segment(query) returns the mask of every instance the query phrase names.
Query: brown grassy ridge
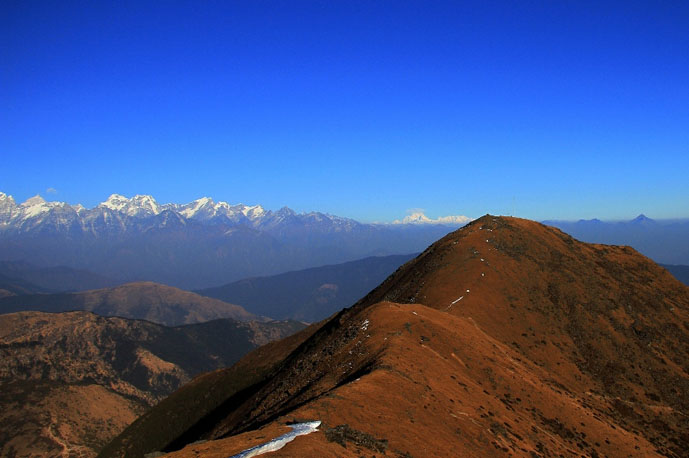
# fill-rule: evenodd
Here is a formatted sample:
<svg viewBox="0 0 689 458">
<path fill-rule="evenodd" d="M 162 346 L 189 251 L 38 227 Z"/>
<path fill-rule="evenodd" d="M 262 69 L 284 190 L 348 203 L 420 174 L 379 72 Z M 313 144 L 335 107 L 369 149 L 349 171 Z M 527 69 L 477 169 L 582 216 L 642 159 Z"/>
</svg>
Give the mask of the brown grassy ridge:
<svg viewBox="0 0 689 458">
<path fill-rule="evenodd" d="M 581 243 L 554 228 L 526 220 L 488 215 L 438 241 L 400 269 L 356 305 L 334 316 L 265 375 L 254 380 L 249 392 L 207 418 L 203 426 L 184 437 L 186 441 L 211 439 L 175 453 L 175 457 L 228 455 L 271 438 L 290 420 L 321 419 L 325 431 L 344 423 L 357 432 L 388 442 L 387 456 L 652 456 L 686 456 L 689 440 L 689 289 L 660 267 L 631 248 Z M 330 442 L 324 433 L 315 433 L 293 441 L 274 456 L 358 456 L 371 453 L 364 445 Z"/>
</svg>

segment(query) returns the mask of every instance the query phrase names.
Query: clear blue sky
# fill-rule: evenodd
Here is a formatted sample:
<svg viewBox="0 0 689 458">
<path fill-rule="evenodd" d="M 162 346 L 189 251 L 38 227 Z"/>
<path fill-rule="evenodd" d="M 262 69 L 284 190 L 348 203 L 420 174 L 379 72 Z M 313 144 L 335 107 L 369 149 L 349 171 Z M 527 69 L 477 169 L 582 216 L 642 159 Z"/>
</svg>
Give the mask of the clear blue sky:
<svg viewBox="0 0 689 458">
<path fill-rule="evenodd" d="M 234 203 L 261 204 L 272 209 L 287 205 L 299 211 L 318 210 L 366 221 L 386 221 L 403 217 L 408 208 L 423 208 L 430 217 L 455 214 L 512 214 L 535 219 L 624 218 L 643 213 L 655 218 L 689 217 L 689 1 L 541 2 L 327 1 L 54 2 L 9 0 L 0 6 L 0 189 L 21 201 L 39 192 L 47 198 L 92 206 L 112 194 L 151 194 L 161 202 L 184 202 L 205 196 Z"/>
</svg>

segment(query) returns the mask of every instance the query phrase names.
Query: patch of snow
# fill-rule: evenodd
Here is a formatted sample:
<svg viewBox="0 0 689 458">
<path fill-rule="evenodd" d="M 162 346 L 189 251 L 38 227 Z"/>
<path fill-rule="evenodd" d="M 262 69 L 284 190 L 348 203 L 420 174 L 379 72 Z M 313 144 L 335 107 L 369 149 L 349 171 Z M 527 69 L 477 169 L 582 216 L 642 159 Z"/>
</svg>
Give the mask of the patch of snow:
<svg viewBox="0 0 689 458">
<path fill-rule="evenodd" d="M 455 300 L 450 304 L 453 305 L 458 302 L 462 300 L 464 297 L 465 296 L 461 296 Z"/>
<path fill-rule="evenodd" d="M 318 430 L 317 428 L 321 425 L 321 421 L 311 421 L 313 422 L 308 422 L 291 425 L 290 426 L 293 430 L 266 443 L 248 449 L 243 451 L 238 454 L 233 455 L 228 458 L 248 458 L 278 450 L 282 448 L 288 443 L 294 440 L 296 437 L 309 434 Z"/>
<path fill-rule="evenodd" d="M 370 323 L 368 319 L 365 319 L 361 326 L 361 330 L 366 331 L 368 328 L 368 326 Z"/>
</svg>

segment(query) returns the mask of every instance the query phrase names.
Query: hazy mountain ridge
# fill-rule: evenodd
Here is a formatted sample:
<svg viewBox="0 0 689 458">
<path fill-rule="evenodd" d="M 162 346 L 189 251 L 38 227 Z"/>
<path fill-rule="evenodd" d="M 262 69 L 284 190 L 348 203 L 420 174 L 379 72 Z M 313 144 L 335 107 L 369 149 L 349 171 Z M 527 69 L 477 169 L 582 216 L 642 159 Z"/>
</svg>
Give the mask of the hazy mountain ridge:
<svg viewBox="0 0 689 458">
<path fill-rule="evenodd" d="M 659 263 L 668 264 L 689 264 L 689 219 L 678 219 L 654 220 L 642 214 L 631 220 L 625 221 L 602 221 L 598 219 L 570 221 L 547 220 L 542 222 L 560 229 L 578 239 L 585 242 L 632 246 L 645 255 L 650 257 Z"/>
<path fill-rule="evenodd" d="M 285 337 L 303 328 L 299 322 L 243 323 L 228 319 L 171 328 L 145 321 L 101 317 L 88 312 L 75 312 L 52 314 L 37 312 L 22 312 L 0 316 L 0 453 L 4 456 L 44 456 L 70 452 L 91 457 L 109 440 L 149 407 L 188 381 L 196 374 L 232 364 L 248 351 L 273 340 Z"/>
<path fill-rule="evenodd" d="M 313 322 L 322 320 L 357 301 L 375 287 L 400 266 L 415 256 L 410 254 L 381 257 L 372 257 L 341 264 L 324 266 L 298 271 L 289 272 L 273 276 L 244 279 L 227 285 L 195 291 L 199 294 L 238 304 L 253 313 L 278 319 L 294 319 Z"/>
<path fill-rule="evenodd" d="M 92 209 L 56 202 L 48 202 L 37 196 L 17 205 L 11 196 L 0 193 L 0 260 L 23 261 L 43 267 L 60 265 L 87 270 L 119 282 L 140 281 L 153 281 L 189 289 L 209 287 L 249 277 L 271 275 L 293 270 L 351 261 L 369 256 L 397 254 L 419 251 L 460 224 L 363 224 L 351 219 L 315 212 L 299 214 L 286 207 L 276 211 L 264 210 L 261 206 L 232 205 L 206 198 L 187 204 L 159 204 L 150 196 L 135 196 L 129 199 L 116 194 Z"/>
</svg>

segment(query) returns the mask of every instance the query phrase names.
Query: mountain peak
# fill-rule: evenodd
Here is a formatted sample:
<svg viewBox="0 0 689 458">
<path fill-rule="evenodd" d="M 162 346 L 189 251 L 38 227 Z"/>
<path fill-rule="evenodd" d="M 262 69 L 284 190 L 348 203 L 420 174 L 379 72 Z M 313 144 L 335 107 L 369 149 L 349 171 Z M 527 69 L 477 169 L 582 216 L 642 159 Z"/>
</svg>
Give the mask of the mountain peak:
<svg viewBox="0 0 689 458">
<path fill-rule="evenodd" d="M 266 213 L 265 209 L 260 205 L 256 205 L 252 206 L 244 206 L 242 212 L 247 218 L 254 219 L 258 218 L 262 216 Z"/>
<path fill-rule="evenodd" d="M 463 225 L 473 220 L 465 215 L 452 215 L 440 217 L 436 219 L 432 219 L 425 215 L 424 211 L 416 210 L 406 216 L 401 220 L 397 220 L 393 221 L 393 224 L 436 224 L 459 225 Z"/>
<path fill-rule="evenodd" d="M 13 196 L 0 192 L 0 204 L 10 205 L 11 206 L 15 206 L 16 204 L 15 200 L 14 200 Z"/>
<path fill-rule="evenodd" d="M 99 207 L 103 207 L 108 208 L 112 210 L 118 211 L 125 207 L 129 203 L 129 199 L 119 194 L 114 193 L 109 196 L 107 200 L 99 205 Z"/>
<path fill-rule="evenodd" d="M 150 195 L 140 195 L 138 194 L 129 200 L 134 205 L 139 209 L 149 211 L 155 214 L 157 214 L 161 212 L 160 206 L 154 198 Z"/>
<path fill-rule="evenodd" d="M 99 205 L 99 207 L 104 207 L 117 212 L 123 212 L 130 216 L 136 216 L 142 213 L 151 213 L 157 215 L 162 211 L 160 207 L 153 197 L 149 195 L 136 195 L 130 199 L 119 194 L 112 194 L 107 200 Z"/>
<path fill-rule="evenodd" d="M 27 207 L 35 206 L 38 205 L 42 205 L 46 203 L 45 199 L 44 199 L 38 194 L 28 199 L 23 203 L 20 205 Z"/>
<path fill-rule="evenodd" d="M 651 223 L 655 222 L 653 219 L 649 218 L 645 215 L 642 213 L 632 220 L 633 223 Z"/>
</svg>

